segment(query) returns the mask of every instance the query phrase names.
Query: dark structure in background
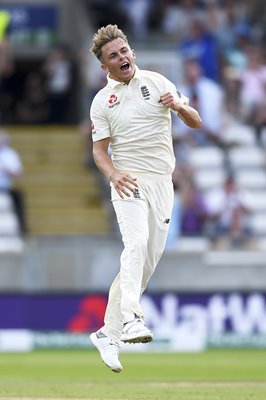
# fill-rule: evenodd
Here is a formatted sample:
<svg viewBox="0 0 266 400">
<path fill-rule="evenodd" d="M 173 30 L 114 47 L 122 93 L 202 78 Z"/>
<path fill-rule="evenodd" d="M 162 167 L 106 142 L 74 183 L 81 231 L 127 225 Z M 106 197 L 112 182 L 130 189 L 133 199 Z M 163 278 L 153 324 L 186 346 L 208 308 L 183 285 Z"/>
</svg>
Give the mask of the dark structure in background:
<svg viewBox="0 0 266 400">
<path fill-rule="evenodd" d="M 28 124 L 49 123 L 60 124 L 75 123 L 79 122 L 78 81 L 77 60 L 72 45 L 62 32 L 66 23 L 68 1 L 64 3 L 58 0 L 52 3 L 47 1 L 39 2 L 23 2 L 4 1 L 0 6 L 1 10 L 9 15 L 9 24 L 5 34 L 0 39 L 0 124 Z"/>
</svg>

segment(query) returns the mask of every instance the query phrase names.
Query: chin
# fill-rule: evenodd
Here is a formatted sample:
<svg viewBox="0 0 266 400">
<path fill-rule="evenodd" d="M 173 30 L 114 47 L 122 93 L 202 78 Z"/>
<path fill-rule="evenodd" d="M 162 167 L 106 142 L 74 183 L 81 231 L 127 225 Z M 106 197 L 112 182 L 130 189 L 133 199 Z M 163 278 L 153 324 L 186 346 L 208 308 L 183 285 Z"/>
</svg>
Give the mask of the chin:
<svg viewBox="0 0 266 400">
<path fill-rule="evenodd" d="M 133 76 L 134 75 L 134 71 L 130 68 L 127 72 L 126 76 L 124 77 L 130 80 Z"/>
</svg>

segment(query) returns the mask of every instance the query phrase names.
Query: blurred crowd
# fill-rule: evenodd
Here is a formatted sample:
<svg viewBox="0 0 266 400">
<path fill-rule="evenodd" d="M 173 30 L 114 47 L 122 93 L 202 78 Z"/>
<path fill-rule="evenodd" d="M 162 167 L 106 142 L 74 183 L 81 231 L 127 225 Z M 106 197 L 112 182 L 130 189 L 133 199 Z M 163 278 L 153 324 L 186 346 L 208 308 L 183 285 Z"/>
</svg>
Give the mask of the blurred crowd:
<svg viewBox="0 0 266 400">
<path fill-rule="evenodd" d="M 198 62 L 203 76 L 217 83 L 224 94 L 227 111 L 246 122 L 253 121 L 256 125 L 258 142 L 261 138 L 261 129 L 266 119 L 264 106 L 265 58 L 263 46 L 266 36 L 265 13 L 260 12 L 264 5 L 262 0 L 248 1 L 234 0 L 115 0 L 111 2 L 107 0 L 81 0 L 84 4 L 88 17 L 94 31 L 104 24 L 116 23 L 127 33 L 131 41 L 147 42 L 153 38 L 170 42 L 185 62 L 193 59 Z M 89 82 L 82 70 L 82 64 L 89 68 L 78 46 L 74 49 L 65 43 L 59 43 L 29 71 L 21 71 L 12 53 L 12 47 L 8 40 L 8 27 L 6 35 L 2 34 L 0 41 L 0 123 L 66 123 L 71 122 L 68 117 L 73 111 L 73 99 L 78 82 L 86 86 L 90 98 L 104 83 L 102 76 L 93 77 Z M 196 92 L 193 92 L 194 100 L 198 101 Z M 197 85 L 190 83 L 191 89 Z"/>
<path fill-rule="evenodd" d="M 75 62 L 72 58 L 71 52 L 68 46 L 64 44 L 59 44 L 51 50 L 45 59 L 32 69 L 28 70 L 23 73 L 18 69 L 16 61 L 13 56 L 11 46 L 8 40 L 3 40 L 0 43 L 0 120 L 1 124 L 57 124 L 70 122 L 68 117 L 70 109 L 71 98 L 74 88 L 74 70 Z"/>
<path fill-rule="evenodd" d="M 253 246 L 253 236 L 251 220 L 252 210 L 249 192 L 239 185 L 228 160 L 228 152 L 235 143 L 224 136 L 225 129 L 231 125 L 247 125 L 253 127 L 254 137 L 254 145 L 265 147 L 264 129 L 266 120 L 266 76 L 265 31 L 266 27 L 262 1 L 214 0 L 166 0 L 162 1 L 150 0 L 118 0 L 111 4 L 107 1 L 86 1 L 89 5 L 89 12 L 93 12 L 94 29 L 108 23 L 118 23 L 129 35 L 134 40 L 148 40 L 152 37 L 172 43 L 183 62 L 183 78 L 179 90 L 189 98 L 192 106 L 199 110 L 202 120 L 202 127 L 196 131 L 186 127 L 181 120 L 173 118 L 173 132 L 176 157 L 176 168 L 173 175 L 175 190 L 175 201 L 168 240 L 167 248 L 171 249 L 175 246 L 179 237 L 207 237 L 218 248 L 225 246 L 233 248 Z M 196 179 L 195 168 L 191 162 L 192 149 L 210 146 L 217 148 L 224 154 L 225 179 L 219 184 L 215 184 L 211 190 L 206 191 L 201 188 Z M 102 12 L 107 7 L 108 13 Z"/>
<path fill-rule="evenodd" d="M 83 0 L 86 9 L 94 30 L 108 23 L 116 23 L 127 33 L 130 39 L 147 42 L 154 37 L 172 44 L 183 61 L 184 73 L 179 90 L 190 98 L 190 104 L 198 110 L 202 118 L 202 127 L 196 131 L 189 129 L 178 119 L 173 119 L 173 134 L 177 162 L 173 177 L 175 186 L 176 197 L 169 242 L 180 235 L 191 236 L 209 236 L 214 242 L 225 235 L 231 238 L 230 245 L 241 246 L 253 235 L 249 222 L 250 209 L 246 194 L 239 188 L 232 171 L 227 166 L 227 153 L 232 143 L 225 140 L 223 135 L 225 127 L 233 123 L 252 126 L 254 128 L 255 144 L 264 147 L 266 143 L 265 133 L 266 113 L 266 62 L 265 53 L 266 25 L 263 0 L 161 0 L 117 0 L 111 2 L 107 0 Z M 98 76 L 92 75 L 87 55 L 88 49 L 76 52 L 64 44 L 57 44 L 35 70 L 28 72 L 22 81 L 16 71 L 16 64 L 7 38 L 0 41 L 0 121 L 2 125 L 13 123 L 25 124 L 68 123 L 77 81 L 77 72 L 82 85 L 86 88 L 86 110 L 74 121 L 81 124 L 81 132 L 88 147 L 88 158 L 84 162 L 91 167 L 93 162 L 90 156 L 90 134 L 86 118 L 83 122 L 93 96 L 105 83 L 105 75 L 99 70 Z M 190 162 L 190 153 L 193 148 L 215 146 L 225 153 L 226 178 L 222 186 L 207 196 L 197 184 L 193 167 Z"/>
</svg>

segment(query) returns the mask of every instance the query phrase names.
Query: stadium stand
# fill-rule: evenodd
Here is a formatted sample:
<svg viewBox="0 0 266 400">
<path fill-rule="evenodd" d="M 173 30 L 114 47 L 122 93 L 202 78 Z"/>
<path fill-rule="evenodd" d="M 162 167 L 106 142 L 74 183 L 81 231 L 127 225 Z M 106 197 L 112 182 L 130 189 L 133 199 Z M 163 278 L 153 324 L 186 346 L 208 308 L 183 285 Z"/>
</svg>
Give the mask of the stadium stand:
<svg viewBox="0 0 266 400">
<path fill-rule="evenodd" d="M 266 198 L 265 193 L 266 187 L 265 150 L 255 145 L 251 146 L 239 146 L 230 150 L 228 156 L 231 167 L 235 174 L 236 180 L 241 187 L 250 192 L 250 204 L 252 212 L 251 223 L 252 228 L 255 235 L 261 236 L 266 234 Z"/>
<path fill-rule="evenodd" d="M 265 171 L 260 169 L 255 170 L 245 169 L 247 170 L 242 169 L 244 170 L 236 171 L 235 173 L 236 179 L 239 184 L 247 189 L 254 190 L 259 190 L 263 189 L 263 191 L 266 187 L 266 173 Z"/>
<path fill-rule="evenodd" d="M 246 168 L 250 169 L 254 168 L 258 168 L 262 169 L 265 168 L 266 162 L 265 164 L 266 159 L 264 150 L 256 146 L 239 146 L 236 148 L 232 148 L 229 152 L 229 159 L 231 166 L 235 169 Z"/>
<path fill-rule="evenodd" d="M 264 237 L 266 234 L 266 213 L 259 212 L 252 214 L 251 222 L 251 226 L 253 230 L 254 233 L 256 233 L 256 235 L 260 237 Z"/>
<path fill-rule="evenodd" d="M 222 150 L 216 147 L 212 146 L 207 146 L 209 147 L 202 147 L 194 148 L 190 153 L 190 161 L 194 168 L 212 168 L 210 169 L 217 168 L 221 168 L 223 167 L 224 159 L 224 154 Z"/>
<path fill-rule="evenodd" d="M 253 146 L 255 143 L 255 130 L 252 126 L 241 123 L 235 121 L 234 123 L 230 123 L 227 127 L 226 126 L 223 132 L 223 141 L 229 145 L 240 145 Z"/>
<path fill-rule="evenodd" d="M 0 288 L 5 289 L 51 289 L 83 290 L 104 288 L 107 268 L 110 275 L 117 270 L 120 248 L 110 228 L 109 217 L 100 188 L 101 184 L 94 170 L 85 168 L 82 164 L 83 154 L 76 127 L 27 127 L 11 126 L 10 133 L 15 147 L 20 151 L 25 167 L 25 177 L 21 183 L 25 193 L 29 231 L 29 239 L 25 248 L 24 257 L 19 263 L 8 256 L 0 259 Z M 266 185 L 265 166 L 258 165 L 255 152 L 266 151 L 256 147 L 255 128 L 240 120 L 233 119 L 221 133 L 231 158 L 220 148 L 210 146 L 206 148 L 192 148 L 190 159 L 195 169 L 195 177 L 199 187 L 205 191 L 223 183 L 228 168 L 232 168 L 238 182 L 251 193 L 252 223 L 253 229 L 259 239 L 257 248 L 266 251 Z M 255 279 L 254 288 L 265 286 L 265 275 L 260 275 L 265 264 L 265 254 L 253 253 L 247 258 L 246 252 L 231 251 L 217 252 L 210 248 L 210 243 L 204 238 L 180 238 L 178 248 L 170 254 L 166 254 L 163 262 L 168 263 L 172 273 L 167 274 L 165 268 L 158 269 L 160 276 L 154 287 L 161 290 L 164 279 L 169 278 L 168 287 L 185 289 L 189 286 L 202 289 L 229 288 L 247 288 Z M 88 37 L 103 21 L 110 22 L 111 15 L 106 11 L 105 3 L 115 12 L 116 7 L 109 2 L 100 2 L 53 0 L 60 11 L 59 39 L 64 39 L 77 51 L 84 47 L 88 50 Z M 165 62 L 165 50 L 172 55 L 177 53 L 177 37 L 162 37 L 161 20 L 165 17 L 165 12 L 158 13 L 156 8 L 152 8 L 151 30 L 144 39 L 138 41 L 130 31 L 130 26 L 126 26 L 126 17 L 122 20 L 137 51 L 139 63 L 141 52 L 147 59 L 153 54 L 148 66 L 154 67 L 154 61 Z M 16 50 L 16 62 L 24 67 L 46 54 L 47 50 L 44 46 L 36 49 L 19 45 Z M 110 233 L 109 238 L 100 244 L 103 251 L 99 251 L 98 239 L 94 237 L 95 233 Z M 174 64 L 175 79 L 181 79 L 182 66 L 179 62 L 178 67 Z M 103 12 L 95 14 L 92 9 L 92 3 L 99 7 L 99 3 L 103 4 Z M 79 95 L 83 94 L 87 101 L 88 93 L 82 86 L 76 89 Z M 243 153 L 245 162 L 253 160 L 253 166 L 239 163 Z M 240 272 L 246 261 L 249 270 L 247 275 Z M 19 248 L 16 236 L 12 236 L 14 248 Z M 8 245 L 0 240 L 0 248 L 8 249 Z M 93 285 L 93 273 L 99 281 Z M 259 21 L 255 18 L 257 35 Z M 253 271 L 259 262 L 258 273 Z M 15 226 L 14 220 L 10 224 L 9 229 Z M 17 271 L 23 271 L 23 280 Z M 72 24 L 73 18 L 81 23 Z M 221 33 L 230 31 L 222 28 Z M 235 2 L 237 9 L 239 4 L 244 2 Z M 10 3 L 18 3 L 14 0 L 9 0 Z M 117 16 L 111 16 L 117 22 Z M 198 252 L 193 256 L 193 249 Z M 86 235 L 91 234 L 89 241 Z M 255 5 L 256 0 L 249 5 Z M 212 268 L 217 264 L 217 269 Z M 262 24 L 264 30 L 266 25 Z"/>
<path fill-rule="evenodd" d="M 27 207 L 27 214 L 30 234 L 58 234 L 105 233 L 109 231 L 107 213 L 102 203 L 100 189 L 95 170 L 86 168 L 82 164 L 82 148 L 76 127 L 66 126 L 60 128 L 35 126 L 22 128 L 16 127 L 10 128 L 10 134 L 15 147 L 19 150 L 25 169 L 25 176 L 22 182 L 23 190 L 25 194 Z"/>
<path fill-rule="evenodd" d="M 201 147 L 195 148 L 190 151 L 189 160 L 190 163 L 194 169 L 195 180 L 200 190 L 204 191 L 223 184 L 226 175 L 224 166 L 225 160 L 225 156 L 223 151 L 219 148 L 212 146 L 205 147 Z"/>
<path fill-rule="evenodd" d="M 197 184 L 199 188 L 203 190 L 207 190 L 213 188 L 217 186 L 221 186 L 224 183 L 226 175 L 224 168 L 218 168 L 214 169 L 208 168 L 198 168 L 195 172 L 195 179 Z"/>
</svg>

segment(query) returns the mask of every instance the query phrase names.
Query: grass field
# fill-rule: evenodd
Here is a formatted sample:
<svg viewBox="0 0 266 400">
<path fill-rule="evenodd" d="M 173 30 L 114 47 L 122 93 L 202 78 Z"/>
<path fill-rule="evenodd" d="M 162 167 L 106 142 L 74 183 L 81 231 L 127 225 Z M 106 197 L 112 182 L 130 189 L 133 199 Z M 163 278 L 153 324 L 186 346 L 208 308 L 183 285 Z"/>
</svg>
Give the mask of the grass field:
<svg viewBox="0 0 266 400">
<path fill-rule="evenodd" d="M 31 353 L 0 353 L 0 400 L 7 399 L 59 399 L 126 400 L 266 400 L 266 350 L 213 350 L 202 353 L 155 353 L 151 354 L 135 353 L 122 353 L 120 357 L 124 370 L 119 374 L 115 374 L 102 363 L 97 352 L 93 350 L 56 350 L 52 351 L 35 351 Z"/>
</svg>

